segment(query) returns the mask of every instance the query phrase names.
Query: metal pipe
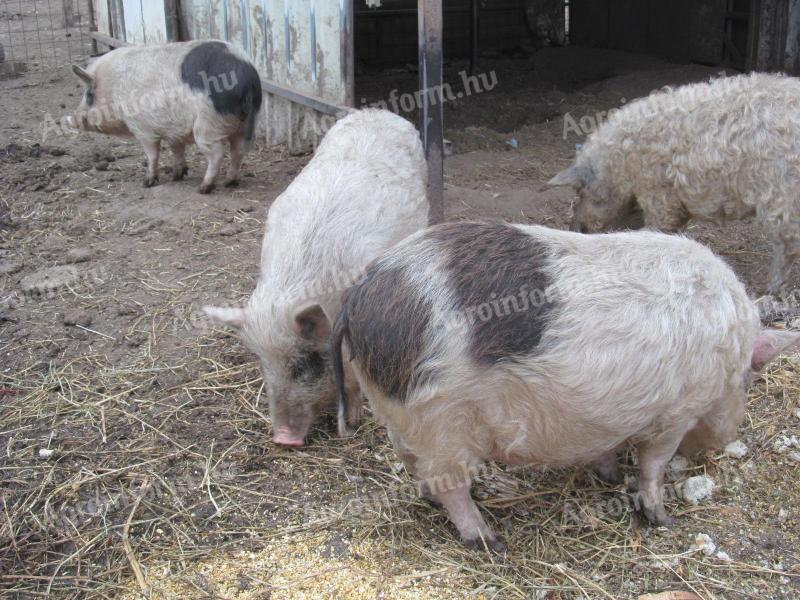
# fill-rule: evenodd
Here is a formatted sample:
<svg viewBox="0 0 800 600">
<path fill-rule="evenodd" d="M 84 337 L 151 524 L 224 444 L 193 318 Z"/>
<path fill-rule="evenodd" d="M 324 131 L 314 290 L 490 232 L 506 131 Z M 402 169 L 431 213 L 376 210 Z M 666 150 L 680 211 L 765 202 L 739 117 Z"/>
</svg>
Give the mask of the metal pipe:
<svg viewBox="0 0 800 600">
<path fill-rule="evenodd" d="M 479 54 L 479 28 L 480 0 L 471 0 L 471 16 L 470 39 L 470 73 L 475 76 L 476 73 Z"/>
<path fill-rule="evenodd" d="M 442 0 L 419 0 L 418 28 L 419 40 L 419 67 L 421 96 L 420 119 L 420 129 L 428 165 L 428 184 L 427 191 L 429 206 L 429 224 L 441 223 L 444 219 L 443 126 L 443 101 L 442 97 L 443 83 L 442 69 L 443 65 L 443 23 Z"/>
</svg>

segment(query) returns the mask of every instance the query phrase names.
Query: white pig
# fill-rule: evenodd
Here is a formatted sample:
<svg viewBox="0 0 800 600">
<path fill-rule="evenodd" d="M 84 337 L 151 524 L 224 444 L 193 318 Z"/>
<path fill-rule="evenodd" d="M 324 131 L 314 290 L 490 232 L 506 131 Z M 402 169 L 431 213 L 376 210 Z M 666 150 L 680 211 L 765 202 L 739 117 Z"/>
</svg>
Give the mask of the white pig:
<svg viewBox="0 0 800 600">
<path fill-rule="evenodd" d="M 367 264 L 383 251 L 426 225 L 428 207 L 426 193 L 427 167 L 418 133 L 408 121 L 388 111 L 369 109 L 357 111 L 336 123 L 326 134 L 311 161 L 270 207 L 262 250 L 260 277 L 246 308 L 206 308 L 206 312 L 215 319 L 239 329 L 242 342 L 259 357 L 267 389 L 275 443 L 288 446 L 302 446 L 313 420 L 322 410 L 336 408 L 328 345 L 330 326 L 340 309 L 342 292 L 360 277 Z M 357 420 L 361 408 L 360 403 L 354 404 L 349 418 Z"/>
</svg>

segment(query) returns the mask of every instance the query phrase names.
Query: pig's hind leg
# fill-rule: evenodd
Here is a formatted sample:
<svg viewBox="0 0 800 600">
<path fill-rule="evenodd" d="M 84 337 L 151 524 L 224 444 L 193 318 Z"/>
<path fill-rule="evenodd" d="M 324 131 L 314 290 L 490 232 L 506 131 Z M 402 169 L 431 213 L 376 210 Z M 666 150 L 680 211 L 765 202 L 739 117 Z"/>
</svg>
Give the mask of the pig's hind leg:
<svg viewBox="0 0 800 600">
<path fill-rule="evenodd" d="M 613 485 L 618 485 L 624 482 L 623 474 L 619 466 L 618 459 L 618 449 L 616 448 L 601 456 L 590 464 L 600 479 L 604 482 Z"/>
<path fill-rule="evenodd" d="M 215 184 L 224 158 L 224 153 L 225 149 L 224 144 L 226 137 L 220 134 L 218 128 L 202 119 L 198 119 L 194 127 L 194 137 L 198 147 L 205 157 L 207 161 L 207 169 L 203 180 L 198 190 L 202 194 L 208 194 L 215 188 Z"/>
<path fill-rule="evenodd" d="M 464 543 L 469 547 L 500 552 L 505 551 L 505 546 L 485 521 L 470 493 L 472 477 L 478 473 L 483 462 L 478 457 L 488 455 L 480 445 L 474 443 L 476 436 L 467 422 L 454 422 L 451 413 L 442 410 L 438 415 L 419 414 L 416 422 L 425 422 L 426 426 L 417 431 L 411 445 L 416 457 L 416 473 L 420 488 L 428 493 L 445 508 L 451 521 L 456 527 Z"/>
<path fill-rule="evenodd" d="M 229 141 L 230 145 L 231 160 L 226 179 L 224 183 L 224 187 L 230 187 L 238 185 L 239 181 L 239 174 L 247 149 L 247 141 L 242 134 L 238 133 L 230 137 Z"/>
<path fill-rule="evenodd" d="M 442 507 L 441 502 L 438 501 L 431 492 L 429 485 L 423 480 L 417 479 L 417 457 L 405 443 L 397 432 L 389 429 L 388 434 L 397 455 L 403 463 L 406 470 L 409 474 L 415 480 L 419 497 L 431 504 L 437 507 Z"/>
<path fill-rule="evenodd" d="M 181 142 L 171 143 L 171 149 L 173 157 L 172 170 L 172 177 L 173 181 L 178 181 L 183 180 L 188 173 L 188 167 L 186 161 L 186 145 Z"/>
<path fill-rule="evenodd" d="M 206 173 L 198 191 L 202 194 L 207 194 L 214 190 L 217 177 L 224 158 L 224 147 L 222 143 L 213 143 L 210 147 L 207 152 L 203 152 L 208 162 Z"/>
<path fill-rule="evenodd" d="M 161 145 L 159 140 L 140 138 L 139 140 L 145 152 L 147 160 L 147 173 L 144 182 L 144 187 L 151 187 L 157 184 L 159 180 L 159 169 L 160 147 Z"/>
</svg>

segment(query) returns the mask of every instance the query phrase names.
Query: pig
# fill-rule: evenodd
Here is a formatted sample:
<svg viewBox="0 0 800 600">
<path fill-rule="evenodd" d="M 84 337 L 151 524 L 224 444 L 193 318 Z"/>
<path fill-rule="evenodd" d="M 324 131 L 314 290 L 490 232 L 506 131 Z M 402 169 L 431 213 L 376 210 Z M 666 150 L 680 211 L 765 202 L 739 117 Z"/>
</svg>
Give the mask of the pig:
<svg viewBox="0 0 800 600">
<path fill-rule="evenodd" d="M 470 481 L 488 459 L 508 464 L 559 467 L 581 464 L 593 465 L 604 480 L 618 482 L 622 479 L 615 453 L 628 442 L 637 446 L 639 458 L 639 504 L 646 518 L 659 525 L 673 522 L 663 506 L 662 487 L 666 464 L 680 446 L 721 446 L 732 440 L 745 414 L 746 388 L 753 374 L 786 347 L 797 347 L 800 333 L 761 330 L 756 308 L 730 268 L 705 247 L 685 238 L 650 232 L 589 235 L 540 227 L 497 223 L 466 222 L 444 224 L 418 232 L 382 255 L 368 268 L 365 277 L 347 291 L 331 335 L 332 360 L 341 411 L 348 407 L 347 391 L 342 384 L 344 353 L 377 419 L 386 425 L 395 449 L 424 496 L 442 505 L 467 545 L 502 550 L 503 543 L 483 519 L 470 495 Z"/>
<path fill-rule="evenodd" d="M 780 75 L 755 73 L 663 90 L 613 111 L 610 117 L 587 141 L 572 166 L 555 176 L 548 185 L 573 187 L 580 196 L 574 207 L 573 229 L 587 233 L 616 229 L 647 227 L 668 232 L 680 230 L 690 218 L 719 223 L 755 216 L 773 243 L 773 259 L 769 276 L 768 293 L 778 294 L 792 262 L 800 252 L 800 79 Z"/>
<path fill-rule="evenodd" d="M 86 69 L 73 65 L 74 74 L 85 84 L 85 90 L 77 115 L 70 120 L 78 129 L 137 139 L 144 149 L 147 159 L 147 172 L 144 182 L 145 188 L 159 183 L 159 158 L 162 141 L 169 145 L 173 153 L 172 180 L 182 180 L 188 173 L 185 155 L 186 146 L 195 142 L 208 161 L 208 166 L 198 192 L 206 194 L 214 189 L 224 156 L 224 143 L 230 146 L 231 160 L 224 186 L 237 185 L 243 159 L 254 137 L 262 100 L 261 82 L 255 67 L 229 43 L 212 40 L 175 43 L 145 47 L 133 46 L 116 49 L 91 62 Z"/>
<path fill-rule="evenodd" d="M 238 329 L 244 345 L 258 357 L 266 385 L 275 444 L 292 447 L 302 446 L 312 423 L 320 413 L 336 408 L 328 341 L 331 324 L 340 308 L 342 292 L 361 276 L 367 264 L 385 250 L 426 225 L 428 206 L 426 196 L 427 167 L 418 132 L 408 121 L 386 110 L 368 109 L 356 111 L 337 122 L 324 137 L 310 162 L 269 208 L 261 256 L 260 274 L 255 290 L 244 308 L 205 307 L 208 316 Z M 350 423 L 358 423 L 361 403 L 353 403 L 347 416 Z M 351 434 L 340 415 L 337 429 L 342 436 Z M 350 377 L 352 397 L 358 395 L 354 380 Z"/>
</svg>

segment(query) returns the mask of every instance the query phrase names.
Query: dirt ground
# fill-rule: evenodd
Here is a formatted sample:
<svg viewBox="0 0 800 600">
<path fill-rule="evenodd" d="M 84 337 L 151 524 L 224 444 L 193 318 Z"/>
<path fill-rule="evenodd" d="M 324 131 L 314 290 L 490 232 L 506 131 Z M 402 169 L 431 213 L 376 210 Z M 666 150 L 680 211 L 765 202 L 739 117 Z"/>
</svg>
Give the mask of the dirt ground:
<svg viewBox="0 0 800 600">
<path fill-rule="evenodd" d="M 406 493 L 409 484 L 380 427 L 369 421 L 353 440 L 336 440 L 330 422 L 319 423 L 306 449 L 290 451 L 274 447 L 258 367 L 230 332 L 208 326 L 199 309 L 206 303 L 237 304 L 254 288 L 266 210 L 310 158 L 259 143 L 247 161 L 241 187 L 205 196 L 195 193 L 205 166 L 201 156 L 191 153 L 189 179 L 143 189 L 143 153 L 135 143 L 92 134 L 43 136 L 45 125 L 76 107 L 82 89 L 67 68 L 0 80 L 0 285 L 0 596 L 207 598 L 628 598 L 668 590 L 692 591 L 702 598 L 800 598 L 799 464 L 792 459 L 792 436 L 800 436 L 800 373 L 796 359 L 781 359 L 753 387 L 748 418 L 739 438 L 750 448 L 741 460 L 710 452 L 701 462 L 675 468 L 673 482 L 704 474 L 718 483 L 713 498 L 696 506 L 674 499 L 668 508 L 679 520 L 673 529 L 650 528 L 629 510 L 594 510 L 626 495 L 582 469 L 516 471 L 493 466 L 475 487 L 475 495 L 508 542 L 507 556 L 489 556 L 463 549 L 443 514 Z M 649 57 L 565 47 L 528 56 L 484 58 L 480 70 L 497 75 L 494 87 L 447 103 L 446 211 L 449 219 L 487 217 L 566 228 L 572 197 L 566 190 L 540 190 L 545 182 L 569 163 L 584 137 L 564 123 L 588 123 L 600 113 L 662 86 L 709 78 L 715 69 L 670 64 Z M 687 234 L 710 245 L 734 267 L 755 297 L 764 289 L 771 251 L 762 233 L 750 223 L 719 228 L 692 223 Z M 362 74 L 357 96 L 369 103 L 415 89 L 417 75 L 410 69 Z M 447 65 L 447 79 L 458 92 L 465 63 Z M 699 533 L 707 534 L 725 555 L 695 549 Z M 634 474 L 633 457 L 627 456 L 626 474 Z"/>
</svg>

